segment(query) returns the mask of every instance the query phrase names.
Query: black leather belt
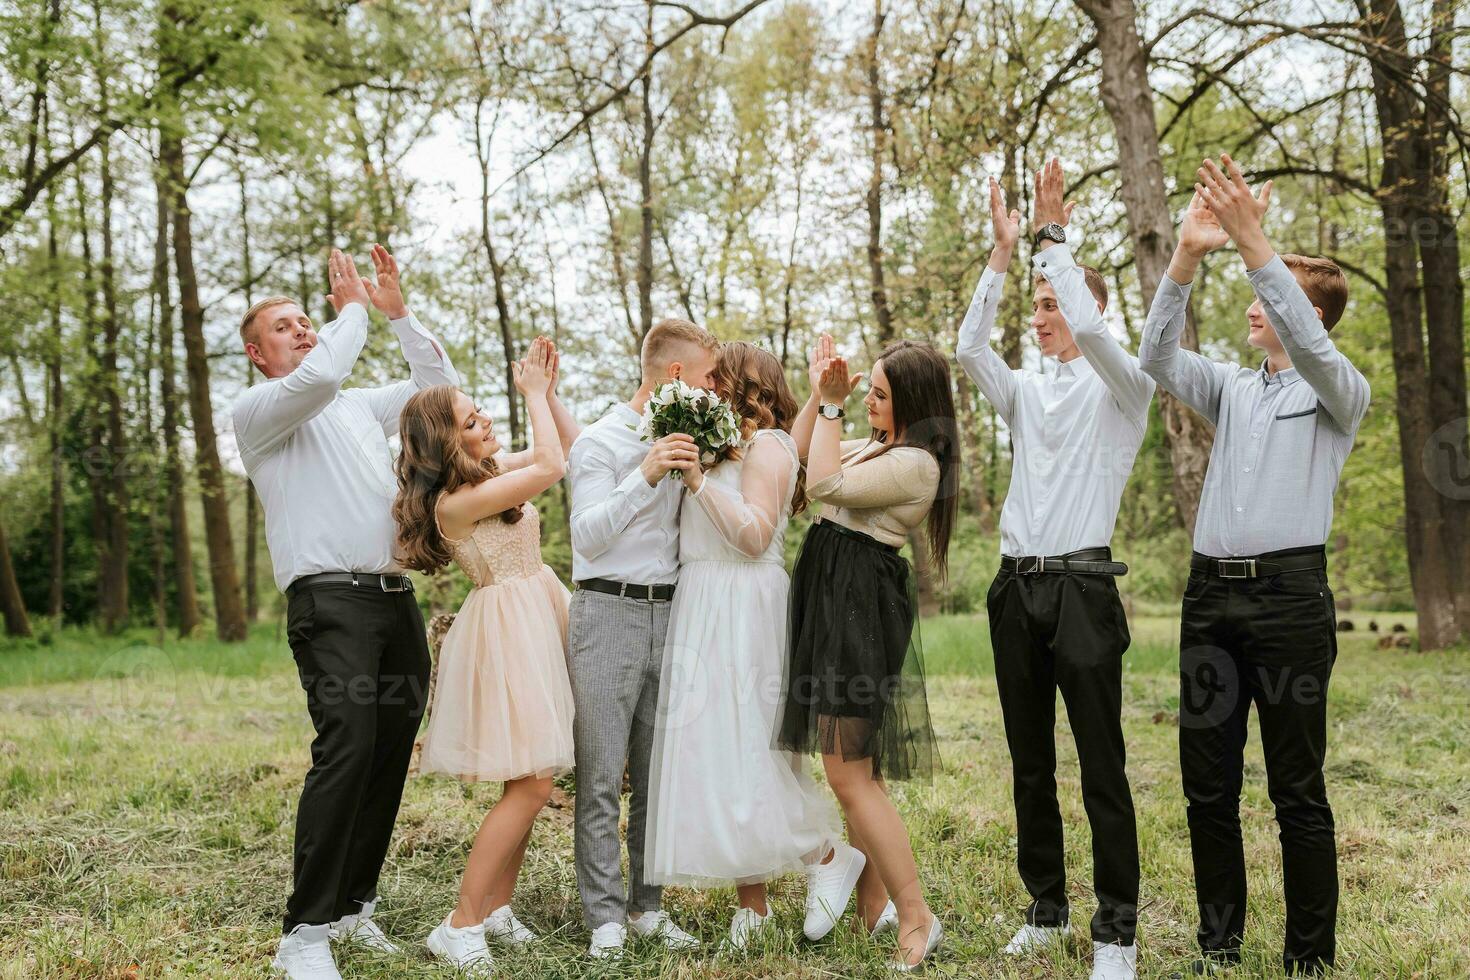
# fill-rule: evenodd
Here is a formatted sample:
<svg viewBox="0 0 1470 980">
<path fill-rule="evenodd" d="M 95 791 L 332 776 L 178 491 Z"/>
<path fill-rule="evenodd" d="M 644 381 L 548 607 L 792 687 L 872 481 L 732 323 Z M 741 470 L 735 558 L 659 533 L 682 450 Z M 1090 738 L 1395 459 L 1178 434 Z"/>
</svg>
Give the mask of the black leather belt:
<svg viewBox="0 0 1470 980">
<path fill-rule="evenodd" d="M 337 584 L 346 584 L 389 593 L 413 591 L 412 581 L 407 575 L 392 573 L 386 574 L 355 572 L 325 572 L 300 577 L 291 583 L 286 590 L 288 597 L 304 589 L 320 585 Z"/>
<path fill-rule="evenodd" d="M 1124 563 L 1112 561 L 1110 548 L 1094 548 L 1076 551 L 1059 556 L 1001 556 L 1001 570 L 1018 575 L 1065 573 L 1098 574 L 1121 576 L 1127 574 L 1128 566 Z"/>
<path fill-rule="evenodd" d="M 1215 558 L 1196 553 L 1191 555 L 1191 571 L 1199 571 L 1223 579 L 1253 579 L 1289 572 L 1322 569 L 1326 567 L 1325 548 L 1305 548 L 1266 553 L 1260 556 L 1227 559 Z"/>
<path fill-rule="evenodd" d="M 593 578 L 576 582 L 577 588 L 605 594 L 651 602 L 670 602 L 674 596 L 675 584 L 645 585 L 632 584 L 597 578 Z"/>
</svg>

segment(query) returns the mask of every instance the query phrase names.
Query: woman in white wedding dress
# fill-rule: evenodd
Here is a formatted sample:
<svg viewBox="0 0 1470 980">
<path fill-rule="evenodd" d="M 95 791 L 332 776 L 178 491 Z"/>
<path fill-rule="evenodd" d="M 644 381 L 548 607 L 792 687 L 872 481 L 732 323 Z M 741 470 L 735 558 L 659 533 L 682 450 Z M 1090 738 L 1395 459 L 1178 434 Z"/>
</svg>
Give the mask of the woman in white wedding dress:
<svg viewBox="0 0 1470 980">
<path fill-rule="evenodd" d="M 737 886 L 740 904 L 731 925 L 730 943 L 740 949 L 769 919 L 764 883 L 789 871 L 826 868 L 843 845 L 836 810 L 813 783 L 805 757 L 773 748 L 786 659 L 789 581 L 784 564 L 784 533 L 793 511 L 804 505 L 796 447 L 787 431 L 797 409 L 776 357 L 747 343 L 724 344 L 716 374 L 716 390 L 741 415 L 744 450 L 704 472 L 689 471 L 680 527 L 681 568 L 668 631 L 651 774 L 651 813 L 645 851 L 650 882 L 701 887 Z"/>
</svg>

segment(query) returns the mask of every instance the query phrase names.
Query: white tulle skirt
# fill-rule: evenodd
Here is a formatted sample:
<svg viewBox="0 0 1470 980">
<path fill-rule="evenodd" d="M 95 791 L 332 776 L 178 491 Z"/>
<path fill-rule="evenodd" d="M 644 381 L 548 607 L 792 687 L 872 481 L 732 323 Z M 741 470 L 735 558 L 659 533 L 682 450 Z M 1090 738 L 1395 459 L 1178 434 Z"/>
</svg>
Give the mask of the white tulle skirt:
<svg viewBox="0 0 1470 980">
<path fill-rule="evenodd" d="M 767 881 L 821 858 L 841 834 L 834 803 L 811 778 L 808 759 L 773 747 L 786 655 L 788 577 L 779 563 L 749 561 L 700 561 L 683 564 L 671 612 L 651 770 L 650 812 L 645 851 L 645 872 L 651 883 L 715 887 Z"/>
</svg>

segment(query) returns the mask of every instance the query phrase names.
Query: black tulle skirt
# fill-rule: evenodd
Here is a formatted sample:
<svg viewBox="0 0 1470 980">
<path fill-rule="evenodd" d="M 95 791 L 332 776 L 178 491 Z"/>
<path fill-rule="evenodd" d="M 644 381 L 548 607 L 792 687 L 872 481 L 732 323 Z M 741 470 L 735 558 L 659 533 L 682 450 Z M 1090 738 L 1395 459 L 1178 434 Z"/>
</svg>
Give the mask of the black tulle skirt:
<svg viewBox="0 0 1470 980">
<path fill-rule="evenodd" d="M 818 521 L 807 532 L 793 575 L 789 627 L 789 652 L 776 745 L 788 751 L 839 755 L 845 760 L 871 759 L 875 776 L 898 780 L 931 777 L 939 762 L 925 691 L 915 585 L 909 562 L 893 547 L 832 522 Z"/>
</svg>

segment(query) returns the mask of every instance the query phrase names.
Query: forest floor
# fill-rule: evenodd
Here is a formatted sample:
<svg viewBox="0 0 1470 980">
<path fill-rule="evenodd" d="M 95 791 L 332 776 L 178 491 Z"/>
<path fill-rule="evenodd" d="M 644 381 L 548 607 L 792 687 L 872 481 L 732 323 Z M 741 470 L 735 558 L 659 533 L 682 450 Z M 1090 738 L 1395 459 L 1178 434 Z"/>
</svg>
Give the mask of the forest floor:
<svg viewBox="0 0 1470 980">
<path fill-rule="evenodd" d="M 289 885 L 293 812 L 312 737 L 291 659 L 274 623 L 233 648 L 202 640 L 153 647 L 143 634 L 124 640 L 71 631 L 0 649 L 0 978 L 266 977 Z M 1340 974 L 1367 977 L 1464 977 L 1470 966 L 1470 650 L 1433 654 L 1377 649 L 1372 634 L 1345 634 L 1332 683 L 1328 784 L 1337 820 L 1342 896 L 1338 935 Z M 1058 723 L 1059 794 L 1066 826 L 1073 938 L 1049 956 L 1010 961 L 1000 951 L 1027 904 L 1016 870 L 1009 770 L 983 618 L 949 617 L 924 623 L 931 699 L 945 766 L 933 784 L 893 787 L 910 829 L 928 896 L 947 927 L 947 940 L 928 975 L 961 977 L 1085 977 L 1089 971 L 1090 837 L 1081 802 L 1076 754 L 1064 719 Z M 528 951 L 499 954 L 497 974 L 520 978 L 621 977 L 881 977 L 890 948 L 839 930 L 819 945 L 800 938 L 802 880 L 791 876 L 772 889 L 780 930 L 743 956 L 716 954 L 733 908 L 733 892 L 669 889 L 666 902 L 675 919 L 706 942 L 704 951 L 675 955 L 641 944 L 616 966 L 588 962 L 573 873 L 569 799 L 559 791 L 535 829 L 515 908 L 546 940 Z M 1190 862 L 1177 761 L 1176 622 L 1139 616 L 1126 666 L 1124 723 L 1144 861 L 1139 964 L 1144 977 L 1166 976 L 1191 958 L 1195 923 Z M 411 777 L 381 887 L 380 923 L 406 947 L 399 957 L 344 951 L 338 957 L 347 978 L 448 977 L 423 951 L 422 939 L 453 903 L 469 839 L 499 788 Z M 1283 919 L 1279 849 L 1257 738 L 1252 734 L 1242 809 L 1251 888 L 1245 963 L 1233 976 L 1278 976 Z"/>
</svg>

